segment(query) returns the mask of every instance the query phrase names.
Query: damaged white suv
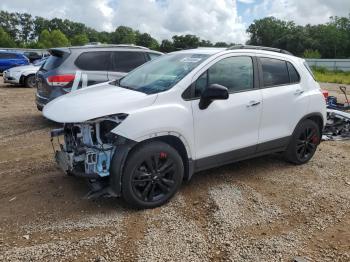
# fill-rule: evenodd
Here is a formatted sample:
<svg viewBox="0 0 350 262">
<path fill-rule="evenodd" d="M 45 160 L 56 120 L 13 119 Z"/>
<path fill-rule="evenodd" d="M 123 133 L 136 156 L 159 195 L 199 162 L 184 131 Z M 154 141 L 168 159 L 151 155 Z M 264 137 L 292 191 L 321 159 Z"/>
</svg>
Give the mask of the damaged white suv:
<svg viewBox="0 0 350 262">
<path fill-rule="evenodd" d="M 227 49 L 196 49 L 171 53 L 143 65 L 130 73 L 119 81 L 101 84 L 76 91 L 53 100 L 44 109 L 44 116 L 56 122 L 64 123 L 64 128 L 51 131 L 51 137 L 64 136 L 64 142 L 56 153 L 56 160 L 64 171 L 85 177 L 101 185 L 96 193 L 123 197 L 131 205 L 141 208 L 149 208 L 158 206 L 169 200 L 176 192 L 183 180 L 189 180 L 194 172 L 245 159 L 275 152 L 283 152 L 288 160 L 296 164 L 306 163 L 312 158 L 321 139 L 321 133 L 326 121 L 326 104 L 319 86 L 315 81 L 304 60 L 291 55 L 284 50 L 247 46 L 238 46 Z"/>
</svg>

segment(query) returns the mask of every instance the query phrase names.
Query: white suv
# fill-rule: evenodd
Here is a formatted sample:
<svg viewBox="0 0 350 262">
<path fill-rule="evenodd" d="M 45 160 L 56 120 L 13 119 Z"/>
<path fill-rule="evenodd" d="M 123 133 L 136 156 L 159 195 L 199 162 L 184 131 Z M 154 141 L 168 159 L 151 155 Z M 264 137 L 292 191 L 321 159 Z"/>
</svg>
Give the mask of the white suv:
<svg viewBox="0 0 350 262">
<path fill-rule="evenodd" d="M 175 194 L 183 180 L 189 180 L 194 172 L 245 159 L 276 152 L 283 152 L 289 161 L 296 164 L 306 163 L 312 158 L 320 141 L 321 133 L 326 121 L 326 103 L 319 86 L 315 81 L 304 60 L 291 55 L 284 50 L 247 46 L 239 46 L 227 49 L 198 49 L 181 51 L 167 54 L 136 69 L 120 80 L 101 84 L 76 91 L 58 98 L 48 104 L 44 109 L 44 116 L 56 122 L 64 123 L 64 128 L 51 131 L 51 137 L 64 135 L 64 142 L 56 153 L 56 160 L 65 172 L 89 178 L 101 186 L 96 194 L 108 193 L 114 196 L 123 196 L 128 203 L 139 208 L 149 208 L 158 206 L 166 202 Z"/>
</svg>

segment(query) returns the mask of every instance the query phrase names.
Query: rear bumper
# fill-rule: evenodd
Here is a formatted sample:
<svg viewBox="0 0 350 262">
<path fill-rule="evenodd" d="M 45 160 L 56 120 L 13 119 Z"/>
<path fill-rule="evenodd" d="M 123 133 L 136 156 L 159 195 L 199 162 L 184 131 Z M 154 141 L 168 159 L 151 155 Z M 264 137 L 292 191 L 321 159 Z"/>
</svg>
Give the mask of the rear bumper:
<svg viewBox="0 0 350 262">
<path fill-rule="evenodd" d="M 36 94 L 36 104 L 38 107 L 39 109 L 39 107 L 42 108 L 49 102 L 49 99 L 45 97 L 41 96 L 37 93 Z"/>
</svg>

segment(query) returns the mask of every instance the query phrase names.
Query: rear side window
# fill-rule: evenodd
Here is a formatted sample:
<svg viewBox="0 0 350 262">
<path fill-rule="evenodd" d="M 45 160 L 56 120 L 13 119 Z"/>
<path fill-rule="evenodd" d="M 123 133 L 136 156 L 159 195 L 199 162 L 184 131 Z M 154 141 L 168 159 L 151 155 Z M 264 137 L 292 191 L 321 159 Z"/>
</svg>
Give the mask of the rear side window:
<svg viewBox="0 0 350 262">
<path fill-rule="evenodd" d="M 115 52 L 115 56 L 114 62 L 113 71 L 120 72 L 129 72 L 139 66 L 145 63 L 146 59 L 144 53 L 140 52 L 131 52 L 125 51 L 123 52 Z"/>
<path fill-rule="evenodd" d="M 287 65 L 290 79 L 290 83 L 298 83 L 300 81 L 300 77 L 297 71 L 293 65 L 289 62 L 287 62 Z"/>
<path fill-rule="evenodd" d="M 16 59 L 18 58 L 16 54 L 14 53 L 0 53 L 0 59 Z"/>
<path fill-rule="evenodd" d="M 56 55 L 51 55 L 51 57 L 50 55 L 44 64 L 43 64 L 41 69 L 48 71 L 54 69 L 58 67 L 63 63 L 64 59 L 63 57 L 55 56 Z"/>
<path fill-rule="evenodd" d="M 263 77 L 263 81 L 264 87 L 269 87 L 273 86 L 289 84 L 290 82 L 289 75 L 286 62 L 282 60 L 277 59 L 265 58 L 260 58 L 261 63 L 262 67 Z"/>
<path fill-rule="evenodd" d="M 82 70 L 91 71 L 108 71 L 110 67 L 111 53 L 112 52 L 104 51 L 96 51 L 92 52 L 85 52 L 81 53 L 75 62 L 75 65 Z"/>
</svg>

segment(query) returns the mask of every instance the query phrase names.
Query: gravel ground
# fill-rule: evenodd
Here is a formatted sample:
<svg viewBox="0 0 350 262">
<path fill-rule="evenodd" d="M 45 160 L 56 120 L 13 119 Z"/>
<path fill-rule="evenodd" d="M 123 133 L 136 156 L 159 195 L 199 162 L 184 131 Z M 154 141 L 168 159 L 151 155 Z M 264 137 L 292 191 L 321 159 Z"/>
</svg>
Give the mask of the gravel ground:
<svg viewBox="0 0 350 262">
<path fill-rule="evenodd" d="M 350 261 L 350 142 L 323 142 L 312 160 L 304 166 L 294 166 L 284 162 L 280 155 L 273 155 L 225 166 L 196 174 L 190 182 L 183 185 L 180 191 L 170 203 L 157 209 L 141 211 L 130 210 L 120 199 L 108 199 L 88 200 L 83 197 L 87 192 L 85 180 L 66 176 L 55 166 L 48 131 L 56 125 L 44 119 L 34 106 L 34 94 L 35 90 L 5 85 L 0 82 L 0 250 L 0 261 L 178 261 L 292 261 L 296 256 L 308 261 Z M 330 91 L 331 95 L 339 95 L 335 85 L 322 85 Z"/>
</svg>

